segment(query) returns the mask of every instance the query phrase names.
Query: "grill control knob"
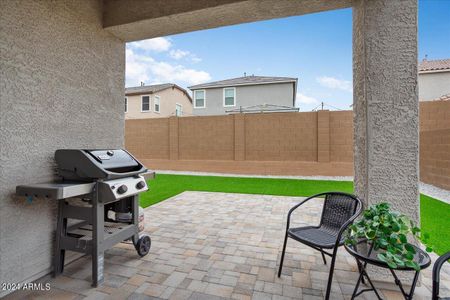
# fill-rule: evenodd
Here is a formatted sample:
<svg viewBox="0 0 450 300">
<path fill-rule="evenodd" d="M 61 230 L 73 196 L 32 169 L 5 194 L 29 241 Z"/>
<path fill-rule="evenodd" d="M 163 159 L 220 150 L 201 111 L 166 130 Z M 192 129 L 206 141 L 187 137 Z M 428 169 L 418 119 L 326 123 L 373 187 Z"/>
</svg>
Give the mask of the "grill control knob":
<svg viewBox="0 0 450 300">
<path fill-rule="evenodd" d="M 106 152 L 108 156 L 113 156 L 114 155 L 114 151 L 110 150 L 109 150 Z"/>
<path fill-rule="evenodd" d="M 117 189 L 117 193 L 119 194 L 123 194 L 126 193 L 128 189 L 126 185 L 122 185 Z"/>
<path fill-rule="evenodd" d="M 137 190 L 138 189 L 141 189 L 145 187 L 146 185 L 144 181 L 139 181 L 136 185 Z"/>
</svg>

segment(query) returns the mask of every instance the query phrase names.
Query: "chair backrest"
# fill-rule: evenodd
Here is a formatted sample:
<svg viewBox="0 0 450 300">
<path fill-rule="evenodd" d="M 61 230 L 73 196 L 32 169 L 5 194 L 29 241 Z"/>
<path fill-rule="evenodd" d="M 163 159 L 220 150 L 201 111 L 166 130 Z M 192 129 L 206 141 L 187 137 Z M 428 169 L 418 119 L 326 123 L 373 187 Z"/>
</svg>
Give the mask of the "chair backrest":
<svg viewBox="0 0 450 300">
<path fill-rule="evenodd" d="M 432 290 L 432 300 L 436 300 L 440 299 L 439 295 L 440 275 L 440 271 L 444 263 L 448 261 L 450 258 L 450 251 L 443 255 L 438 258 L 435 262 L 434 267 L 433 265 L 432 278 L 433 283 Z"/>
<path fill-rule="evenodd" d="M 349 194 L 336 192 L 325 193 L 325 198 L 320 225 L 325 229 L 332 233 L 336 233 L 340 231 L 341 226 L 351 218 L 356 212 L 358 206 L 359 200 L 354 196 Z"/>
</svg>

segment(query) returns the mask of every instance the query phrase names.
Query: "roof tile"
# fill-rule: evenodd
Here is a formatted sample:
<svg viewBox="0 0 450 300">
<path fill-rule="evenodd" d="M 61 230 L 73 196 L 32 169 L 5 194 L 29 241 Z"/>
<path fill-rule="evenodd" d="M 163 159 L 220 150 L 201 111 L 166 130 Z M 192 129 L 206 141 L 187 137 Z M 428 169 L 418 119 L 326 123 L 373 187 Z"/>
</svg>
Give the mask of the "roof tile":
<svg viewBox="0 0 450 300">
<path fill-rule="evenodd" d="M 446 70 L 450 70 L 450 59 L 433 60 L 429 60 L 423 59 L 419 64 L 419 72 L 439 71 Z"/>
<path fill-rule="evenodd" d="M 246 85 L 263 84 L 281 82 L 296 82 L 298 78 L 281 77 L 257 76 L 251 75 L 252 76 L 247 76 L 229 79 L 218 81 L 201 84 L 196 85 L 188 87 L 189 89 L 194 90 L 204 88 L 222 87 L 240 85 Z"/>
</svg>

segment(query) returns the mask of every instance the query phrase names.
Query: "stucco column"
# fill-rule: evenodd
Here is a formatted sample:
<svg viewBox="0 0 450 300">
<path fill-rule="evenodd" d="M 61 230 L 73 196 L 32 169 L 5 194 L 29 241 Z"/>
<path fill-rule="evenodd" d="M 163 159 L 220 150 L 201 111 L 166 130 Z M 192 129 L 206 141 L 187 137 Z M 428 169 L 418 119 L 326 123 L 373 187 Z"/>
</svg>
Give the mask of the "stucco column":
<svg viewBox="0 0 450 300">
<path fill-rule="evenodd" d="M 382 201 L 390 202 L 393 208 L 406 214 L 414 220 L 419 222 L 418 157 L 418 122 L 417 63 L 417 0 L 356 0 L 353 6 L 353 62 L 354 84 L 354 142 L 355 192 L 364 202 L 365 206 Z"/>
</svg>

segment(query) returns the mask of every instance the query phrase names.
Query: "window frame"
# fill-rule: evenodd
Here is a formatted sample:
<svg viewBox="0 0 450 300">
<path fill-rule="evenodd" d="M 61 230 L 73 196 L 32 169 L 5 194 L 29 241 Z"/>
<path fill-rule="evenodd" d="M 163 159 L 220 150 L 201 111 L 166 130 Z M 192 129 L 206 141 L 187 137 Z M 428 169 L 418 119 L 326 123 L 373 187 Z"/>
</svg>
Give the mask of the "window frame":
<svg viewBox="0 0 450 300">
<path fill-rule="evenodd" d="M 200 90 L 194 90 L 194 108 L 196 108 L 197 110 L 197 108 L 201 109 L 202 108 L 206 108 L 206 90 L 204 89 Z M 204 96 L 203 101 L 204 101 L 203 106 L 197 106 L 196 98 L 196 94 L 202 91 Z"/>
<path fill-rule="evenodd" d="M 236 87 L 227 87 L 223 88 L 223 107 L 235 107 L 236 105 Z M 227 90 L 231 90 L 231 88 L 234 92 L 234 101 L 233 105 L 226 105 L 225 99 L 226 99 L 225 91 Z"/>
<path fill-rule="evenodd" d="M 149 95 L 141 95 L 141 112 L 146 113 L 151 111 L 151 96 Z M 143 99 L 144 97 L 148 97 L 149 101 L 148 110 L 143 110 Z"/>
<path fill-rule="evenodd" d="M 175 116 L 179 117 L 183 116 L 183 105 L 179 103 L 176 103 L 175 112 Z M 177 112 L 177 107 L 178 105 L 181 109 L 181 115 L 178 115 Z"/>
<path fill-rule="evenodd" d="M 160 113 L 161 107 L 161 97 L 159 95 L 155 95 L 154 98 L 153 105 L 155 114 L 156 113 Z M 158 102 L 158 110 L 156 110 L 156 104 L 157 106 L 156 102 Z"/>
<path fill-rule="evenodd" d="M 124 97 L 125 103 L 125 111 L 123 112 L 127 113 L 128 111 L 128 97 Z"/>
</svg>

